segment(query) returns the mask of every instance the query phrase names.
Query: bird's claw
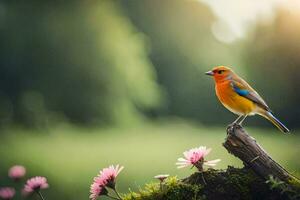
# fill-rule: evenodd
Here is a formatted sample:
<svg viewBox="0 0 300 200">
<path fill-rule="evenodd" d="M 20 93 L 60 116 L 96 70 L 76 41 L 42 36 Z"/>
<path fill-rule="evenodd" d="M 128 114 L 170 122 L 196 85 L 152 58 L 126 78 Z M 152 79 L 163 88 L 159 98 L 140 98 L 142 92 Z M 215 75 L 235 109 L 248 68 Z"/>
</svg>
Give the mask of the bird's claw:
<svg viewBox="0 0 300 200">
<path fill-rule="evenodd" d="M 241 128 L 241 125 L 237 123 L 231 123 L 233 124 L 229 124 L 227 127 L 227 134 L 233 134 L 235 129 L 240 128 Z"/>
</svg>

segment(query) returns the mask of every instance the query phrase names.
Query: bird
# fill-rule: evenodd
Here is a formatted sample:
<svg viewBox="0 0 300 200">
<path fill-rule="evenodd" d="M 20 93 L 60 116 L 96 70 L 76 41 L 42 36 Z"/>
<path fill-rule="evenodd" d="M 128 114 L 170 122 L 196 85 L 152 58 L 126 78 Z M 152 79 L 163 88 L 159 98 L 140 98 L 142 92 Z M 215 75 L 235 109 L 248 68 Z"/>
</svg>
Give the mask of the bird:
<svg viewBox="0 0 300 200">
<path fill-rule="evenodd" d="M 224 66 L 215 66 L 212 70 L 205 73 L 205 74 L 213 77 L 215 82 L 215 88 L 216 94 L 219 100 L 226 109 L 239 116 L 232 124 L 242 125 L 242 122 L 249 116 L 255 115 L 257 114 L 265 118 L 275 125 L 281 132 L 285 133 L 289 133 L 290 131 L 283 123 L 274 116 L 272 111 L 260 95 L 244 80 L 235 73 L 231 68 Z"/>
</svg>

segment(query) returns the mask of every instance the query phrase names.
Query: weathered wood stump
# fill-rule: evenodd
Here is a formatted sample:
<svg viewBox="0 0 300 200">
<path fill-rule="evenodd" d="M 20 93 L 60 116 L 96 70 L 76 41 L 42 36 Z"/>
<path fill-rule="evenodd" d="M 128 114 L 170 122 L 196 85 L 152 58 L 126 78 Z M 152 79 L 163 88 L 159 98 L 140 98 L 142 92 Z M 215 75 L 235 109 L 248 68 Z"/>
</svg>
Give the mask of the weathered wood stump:
<svg viewBox="0 0 300 200">
<path fill-rule="evenodd" d="M 281 166 L 269 156 L 267 152 L 257 143 L 255 139 L 247 134 L 247 132 L 239 125 L 235 124 L 231 125 L 227 128 L 227 137 L 223 145 L 228 151 L 230 153 L 242 160 L 245 166 L 249 166 L 256 174 L 267 180 L 272 176 L 284 182 L 289 183 L 300 185 L 300 181 L 292 175 Z"/>
</svg>

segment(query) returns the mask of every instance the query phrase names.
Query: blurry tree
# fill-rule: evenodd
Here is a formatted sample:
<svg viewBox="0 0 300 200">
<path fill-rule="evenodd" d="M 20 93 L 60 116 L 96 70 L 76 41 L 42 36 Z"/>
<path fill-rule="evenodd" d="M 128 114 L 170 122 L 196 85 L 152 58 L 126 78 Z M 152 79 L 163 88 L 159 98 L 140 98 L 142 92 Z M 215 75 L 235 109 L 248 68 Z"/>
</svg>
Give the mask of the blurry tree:
<svg viewBox="0 0 300 200">
<path fill-rule="evenodd" d="M 234 118 L 224 109 L 217 100 L 214 93 L 214 84 L 210 77 L 205 76 L 204 73 L 217 65 L 226 65 L 241 66 L 239 59 L 240 51 L 240 47 L 236 45 L 228 45 L 220 42 L 215 39 L 211 31 L 211 27 L 215 19 L 209 7 L 198 1 L 180 0 L 155 0 L 129 1 L 122 1 L 124 7 L 135 25 L 147 35 L 151 44 L 151 52 L 150 57 L 157 71 L 159 82 L 165 89 L 167 93 L 168 101 L 165 107 L 158 112 L 161 115 L 172 115 L 199 121 L 203 123 L 220 124 L 225 124 Z M 220 120 L 216 120 L 216 113 L 217 115 Z"/>
<path fill-rule="evenodd" d="M 254 85 L 257 85 L 258 91 L 263 91 L 262 94 L 273 110 L 279 117 L 284 122 L 289 126 L 299 126 L 300 118 L 300 110 L 298 104 L 300 101 L 299 78 L 300 60 L 300 15 L 298 11 L 289 11 L 282 9 L 277 11 L 277 16 L 272 24 L 259 23 L 257 26 L 251 39 L 246 42 L 244 54 L 245 62 L 253 81 L 255 79 Z"/>
<path fill-rule="evenodd" d="M 12 121 L 26 123 L 30 125 L 42 124 L 54 119 L 59 120 L 63 117 L 75 122 L 86 123 L 125 123 L 139 119 L 140 115 L 139 109 L 145 110 L 154 108 L 161 103 L 161 91 L 156 82 L 156 76 L 152 65 L 147 56 L 147 46 L 144 35 L 140 33 L 123 13 L 117 1 L 75 1 L 71 2 L 59 1 L 28 1 L 24 2 L 4 1 L 0 3 L 0 44 L 0 119 L 3 124 Z"/>
</svg>

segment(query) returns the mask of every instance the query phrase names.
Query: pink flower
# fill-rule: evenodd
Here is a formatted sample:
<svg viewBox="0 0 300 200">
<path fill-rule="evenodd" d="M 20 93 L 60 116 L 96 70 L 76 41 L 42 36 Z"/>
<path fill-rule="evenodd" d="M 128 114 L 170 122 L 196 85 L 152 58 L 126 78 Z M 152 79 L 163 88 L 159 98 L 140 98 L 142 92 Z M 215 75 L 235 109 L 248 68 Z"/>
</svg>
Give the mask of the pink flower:
<svg viewBox="0 0 300 200">
<path fill-rule="evenodd" d="M 102 195 L 106 195 L 108 193 L 106 189 L 103 186 L 96 182 L 95 182 L 91 185 L 90 190 L 90 199 L 95 200 L 99 197 L 98 196 Z"/>
<path fill-rule="evenodd" d="M 205 146 L 201 146 L 198 148 L 194 148 L 184 152 L 184 154 L 183 152 L 185 158 L 179 158 L 177 163 L 175 164 L 178 165 L 178 168 L 182 168 L 190 166 L 194 166 L 198 168 L 199 171 L 203 171 L 203 165 L 205 165 L 211 167 L 215 166 L 215 164 L 222 160 L 218 159 L 209 161 L 205 161 L 204 158 L 206 156 L 210 153 L 211 149 L 209 148 L 208 150 Z"/>
<path fill-rule="evenodd" d="M 95 200 L 96 200 L 98 196 L 105 195 L 108 193 L 106 189 L 106 187 L 113 188 L 111 189 L 115 190 L 115 183 L 117 175 L 122 171 L 124 167 L 122 166 L 116 165 L 116 167 L 115 167 L 112 165 L 107 168 L 105 168 L 101 171 L 100 172 L 98 176 L 94 178 L 94 182 L 92 184 L 90 188 L 90 194 L 91 192 L 90 199 Z"/>
<path fill-rule="evenodd" d="M 25 167 L 24 167 L 20 165 L 16 165 L 14 166 L 13 166 L 9 169 L 8 176 L 13 179 L 16 180 L 18 180 L 24 177 L 26 173 L 26 171 Z"/>
<path fill-rule="evenodd" d="M 47 179 L 45 177 L 37 176 L 35 177 L 34 177 L 30 179 L 28 179 L 25 185 L 23 190 L 23 194 L 26 195 L 30 194 L 36 191 L 39 191 L 41 189 L 45 189 L 49 187 L 48 182 L 47 184 Z"/>
<path fill-rule="evenodd" d="M 10 200 L 14 197 L 15 193 L 15 189 L 10 187 L 2 187 L 4 188 L 0 188 L 0 198 L 4 200 Z"/>
</svg>

